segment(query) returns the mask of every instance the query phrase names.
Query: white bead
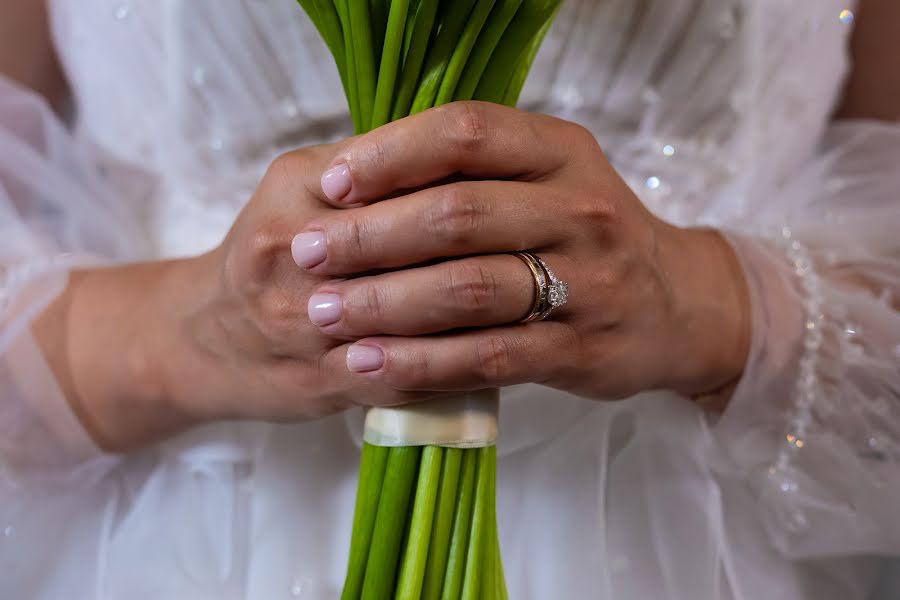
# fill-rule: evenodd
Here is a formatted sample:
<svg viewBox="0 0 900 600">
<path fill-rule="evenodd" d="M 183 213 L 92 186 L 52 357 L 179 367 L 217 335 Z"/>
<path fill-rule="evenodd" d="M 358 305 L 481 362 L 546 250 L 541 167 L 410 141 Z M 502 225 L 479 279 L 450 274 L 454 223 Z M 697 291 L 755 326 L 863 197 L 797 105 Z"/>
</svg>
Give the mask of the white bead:
<svg viewBox="0 0 900 600">
<path fill-rule="evenodd" d="M 207 71 L 205 67 L 201 65 L 196 65 L 193 70 L 191 79 L 195 86 L 201 87 L 207 84 Z"/>
</svg>

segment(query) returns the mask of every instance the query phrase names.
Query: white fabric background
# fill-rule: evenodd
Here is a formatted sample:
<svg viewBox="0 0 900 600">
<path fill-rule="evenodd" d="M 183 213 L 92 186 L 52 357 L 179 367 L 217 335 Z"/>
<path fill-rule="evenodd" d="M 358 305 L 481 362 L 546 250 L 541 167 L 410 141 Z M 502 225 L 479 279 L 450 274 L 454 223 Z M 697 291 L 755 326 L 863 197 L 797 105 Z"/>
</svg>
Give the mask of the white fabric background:
<svg viewBox="0 0 900 600">
<path fill-rule="evenodd" d="M 897 296 L 900 279 L 900 128 L 894 124 L 828 122 L 847 69 L 846 44 L 853 25 L 838 17 L 852 2 L 819 0 L 567 0 L 526 88 L 523 105 L 578 121 L 592 129 L 617 167 L 653 211 L 678 224 L 709 224 L 725 229 L 743 261 L 754 299 L 754 341 L 746 373 L 726 415 L 713 424 L 684 398 L 657 392 L 608 406 L 530 385 L 503 390 L 497 511 L 511 598 L 846 599 L 895 597 L 880 557 L 900 553 L 900 319 Z M 73 420 L 28 332 L 28 322 L 63 287 L 69 267 L 200 253 L 219 241 L 270 159 L 284 149 L 345 135 L 348 121 L 336 74 L 326 50 L 300 10 L 289 0 L 51 0 L 55 39 L 77 98 L 77 121 L 66 129 L 36 96 L 0 80 L 0 520 L 0 597 L 16 599 L 335 598 L 342 582 L 356 474 L 358 415 L 293 426 L 214 424 L 129 457 L 99 456 Z"/>
</svg>

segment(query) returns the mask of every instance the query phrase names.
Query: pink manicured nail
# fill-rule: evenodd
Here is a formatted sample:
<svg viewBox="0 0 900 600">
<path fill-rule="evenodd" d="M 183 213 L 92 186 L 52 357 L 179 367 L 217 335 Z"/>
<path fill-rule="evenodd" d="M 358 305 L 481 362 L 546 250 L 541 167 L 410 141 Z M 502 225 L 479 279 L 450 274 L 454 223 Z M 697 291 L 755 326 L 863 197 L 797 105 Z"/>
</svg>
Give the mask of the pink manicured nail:
<svg viewBox="0 0 900 600">
<path fill-rule="evenodd" d="M 293 259 L 298 266 L 305 268 L 310 268 L 319 264 L 324 261 L 327 255 L 326 238 L 325 234 L 321 232 L 307 232 L 296 235 L 293 239 L 291 247 Z"/>
<path fill-rule="evenodd" d="M 315 294 L 311 296 L 308 302 L 308 315 L 313 324 L 319 327 L 323 327 L 335 323 L 340 320 L 342 311 L 342 301 L 340 296 L 336 294 L 326 294 Z"/>
<path fill-rule="evenodd" d="M 328 198 L 335 202 L 341 201 L 350 192 L 352 185 L 351 176 L 349 166 L 345 161 L 330 168 L 322 175 L 321 184 L 323 191 Z"/>
<path fill-rule="evenodd" d="M 378 370 L 384 365 L 384 355 L 381 349 L 373 346 L 354 344 L 348 349 L 346 361 L 348 369 L 355 372 L 369 372 Z"/>
</svg>

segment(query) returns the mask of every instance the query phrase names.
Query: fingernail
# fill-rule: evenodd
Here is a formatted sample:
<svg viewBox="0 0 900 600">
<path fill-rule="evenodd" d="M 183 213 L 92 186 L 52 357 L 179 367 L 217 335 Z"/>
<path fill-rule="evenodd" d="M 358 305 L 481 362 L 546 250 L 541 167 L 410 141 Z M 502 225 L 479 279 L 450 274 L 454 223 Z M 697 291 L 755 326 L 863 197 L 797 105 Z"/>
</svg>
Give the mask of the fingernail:
<svg viewBox="0 0 900 600">
<path fill-rule="evenodd" d="M 331 200 L 337 202 L 341 200 L 349 194 L 352 186 L 351 176 L 349 166 L 345 161 L 330 168 L 322 175 L 321 182 L 321 186 L 325 195 Z"/>
<path fill-rule="evenodd" d="M 384 365 L 384 355 L 381 349 L 371 346 L 356 344 L 348 348 L 346 361 L 348 369 L 355 372 L 369 372 L 378 370 Z"/>
<path fill-rule="evenodd" d="M 308 303 L 308 315 L 313 324 L 319 327 L 330 325 L 340 320 L 342 311 L 342 301 L 340 296 L 336 294 L 326 294 L 315 294 L 310 297 Z"/>
<path fill-rule="evenodd" d="M 307 232 L 296 235 L 293 239 L 291 247 L 293 259 L 298 266 L 305 268 L 310 268 L 319 264 L 324 261 L 327 255 L 326 238 L 324 233 L 320 232 Z"/>
</svg>

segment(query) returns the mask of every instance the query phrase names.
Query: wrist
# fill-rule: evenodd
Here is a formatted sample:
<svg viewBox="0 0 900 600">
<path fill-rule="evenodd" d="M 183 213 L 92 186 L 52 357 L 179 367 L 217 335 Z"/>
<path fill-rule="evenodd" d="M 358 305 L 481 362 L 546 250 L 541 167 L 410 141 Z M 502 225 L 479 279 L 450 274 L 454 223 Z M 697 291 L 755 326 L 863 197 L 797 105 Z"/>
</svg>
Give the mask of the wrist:
<svg viewBox="0 0 900 600">
<path fill-rule="evenodd" d="M 170 395 L 164 367 L 167 362 L 179 360 L 174 326 L 171 321 L 174 296 L 169 282 L 181 267 L 178 261 L 137 264 L 72 272 L 67 290 L 35 321 L 33 331 L 73 411 L 92 438 L 104 450 L 117 452 L 133 450 L 150 444 L 192 425 L 191 420 Z"/>
<path fill-rule="evenodd" d="M 670 367 L 666 377 L 667 387 L 694 397 L 712 394 L 732 388 L 742 375 L 749 351 L 751 334 L 750 301 L 746 282 L 738 259 L 728 242 L 716 230 L 700 228 L 677 228 L 666 224 L 667 233 L 660 238 L 667 241 L 661 245 L 660 255 L 672 286 L 675 308 L 672 315 L 668 347 L 671 351 L 667 363 Z"/>
</svg>

